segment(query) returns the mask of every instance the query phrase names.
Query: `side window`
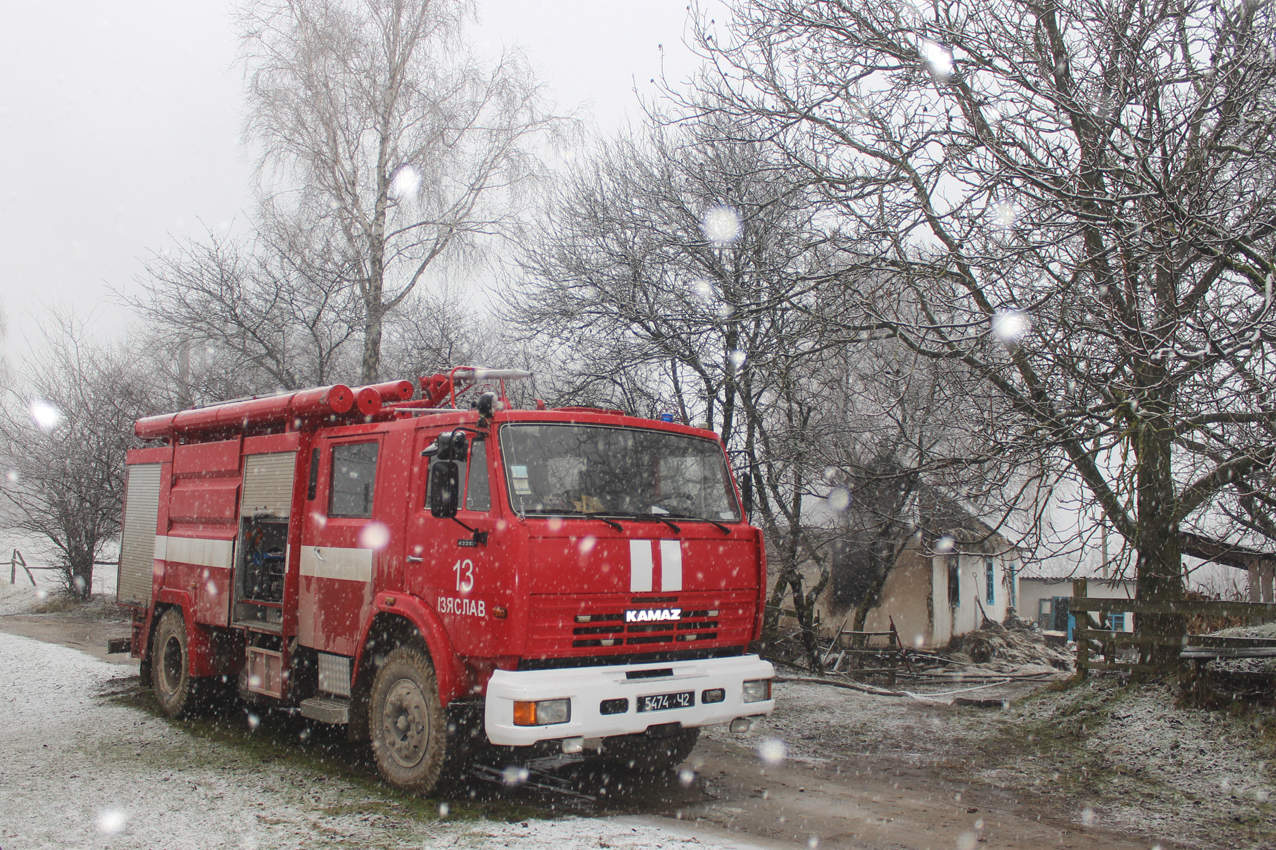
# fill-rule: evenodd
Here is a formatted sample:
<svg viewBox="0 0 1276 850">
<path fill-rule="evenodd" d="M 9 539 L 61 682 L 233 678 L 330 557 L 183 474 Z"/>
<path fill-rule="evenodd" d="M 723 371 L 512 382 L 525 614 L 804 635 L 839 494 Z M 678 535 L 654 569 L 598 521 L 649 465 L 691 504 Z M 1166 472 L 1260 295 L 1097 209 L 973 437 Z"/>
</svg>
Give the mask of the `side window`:
<svg viewBox="0 0 1276 850">
<path fill-rule="evenodd" d="M 378 445 L 375 441 L 337 445 L 333 447 L 328 515 L 334 517 L 371 517 L 375 480 Z"/>
<path fill-rule="evenodd" d="M 960 584 L 959 555 L 956 553 L 948 555 L 948 571 L 949 583 L 948 585 L 949 605 L 955 608 L 960 606 L 961 593 Z"/>
<path fill-rule="evenodd" d="M 475 440 L 472 444 L 466 478 L 465 501 L 464 506 L 466 510 L 483 511 L 490 510 L 491 504 L 488 471 L 486 455 L 486 445 L 484 441 Z"/>
</svg>

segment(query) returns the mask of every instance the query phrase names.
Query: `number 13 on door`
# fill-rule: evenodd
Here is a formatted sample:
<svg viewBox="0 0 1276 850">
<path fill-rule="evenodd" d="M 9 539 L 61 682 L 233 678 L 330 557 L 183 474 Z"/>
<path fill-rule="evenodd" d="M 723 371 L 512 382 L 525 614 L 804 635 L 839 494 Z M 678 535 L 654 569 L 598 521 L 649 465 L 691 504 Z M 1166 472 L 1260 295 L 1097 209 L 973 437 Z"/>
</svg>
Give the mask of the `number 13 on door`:
<svg viewBox="0 0 1276 850">
<path fill-rule="evenodd" d="M 457 560 L 452 569 L 456 575 L 456 591 L 463 593 L 467 593 L 471 591 L 475 585 L 474 572 L 474 565 L 470 559 Z"/>
</svg>

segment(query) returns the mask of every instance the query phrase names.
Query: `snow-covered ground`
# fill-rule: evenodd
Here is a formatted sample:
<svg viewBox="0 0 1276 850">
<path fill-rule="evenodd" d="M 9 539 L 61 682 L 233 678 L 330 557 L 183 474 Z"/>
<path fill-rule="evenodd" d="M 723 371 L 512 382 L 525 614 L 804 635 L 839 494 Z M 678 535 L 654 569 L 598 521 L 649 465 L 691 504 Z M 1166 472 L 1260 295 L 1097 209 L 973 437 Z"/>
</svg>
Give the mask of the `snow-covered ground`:
<svg viewBox="0 0 1276 850">
<path fill-rule="evenodd" d="M 891 761 L 913 770 L 931 770 L 954 781 L 1017 791 L 1040 798 L 1042 806 L 1075 823 L 1150 835 L 1149 846 L 1161 842 L 1201 848 L 1276 848 L 1276 758 L 1272 757 L 1276 714 L 1269 706 L 1238 706 L 1231 712 L 1182 707 L 1175 687 L 1164 683 L 1125 684 L 1099 677 L 1077 687 L 1043 689 L 1003 710 L 950 706 L 937 699 L 889 698 L 796 680 L 777 686 L 777 711 L 758 727 L 757 749 L 763 760 L 787 760 L 819 765 L 844 765 L 847 772 L 882 771 Z M 999 690 L 974 691 L 972 696 Z"/>
<path fill-rule="evenodd" d="M 133 690 L 132 669 L 102 662 L 70 649 L 0 632 L 0 847 L 10 850 L 37 848 L 127 848 L 428 847 L 482 848 L 533 846 L 569 850 L 605 848 L 683 848 L 694 850 L 755 847 L 729 836 L 704 834 L 651 818 L 570 818 L 505 822 L 467 818 L 444 803 L 426 817 L 388 789 L 362 785 L 290 762 L 263 760 L 247 748 L 229 747 L 174 726 L 163 719 L 111 698 L 114 693 Z M 0 594 L 0 605 L 10 603 L 27 594 Z"/>
</svg>

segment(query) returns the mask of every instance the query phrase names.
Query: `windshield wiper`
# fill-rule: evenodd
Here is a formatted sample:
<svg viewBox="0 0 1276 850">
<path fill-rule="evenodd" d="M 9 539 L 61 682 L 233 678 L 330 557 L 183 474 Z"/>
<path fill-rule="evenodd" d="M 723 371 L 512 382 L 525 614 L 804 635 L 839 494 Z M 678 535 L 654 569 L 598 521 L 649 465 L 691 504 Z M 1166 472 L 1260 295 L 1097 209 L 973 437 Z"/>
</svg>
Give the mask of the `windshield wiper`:
<svg viewBox="0 0 1276 850">
<path fill-rule="evenodd" d="M 647 513 L 645 514 L 634 514 L 633 517 L 640 520 L 656 520 L 665 524 L 676 533 L 681 533 L 680 527 L 669 519 L 666 515 L 655 513 Z"/>
<path fill-rule="evenodd" d="M 612 513 L 611 516 L 638 521 L 660 521 L 677 533 L 681 532 L 680 527 L 675 523 L 664 513 L 657 513 L 653 512 L 643 513 L 630 512 L 632 513 Z"/>
<path fill-rule="evenodd" d="M 624 527 L 619 523 L 605 516 L 603 512 L 565 511 L 555 511 L 545 515 L 552 517 L 582 517 L 599 520 L 605 523 L 617 531 L 624 531 Z"/>
<path fill-rule="evenodd" d="M 725 534 L 730 534 L 730 530 L 728 526 L 716 520 L 706 517 L 698 516 L 687 514 L 678 514 L 668 514 L 669 517 L 676 519 L 705 522 L 712 524 Z M 663 520 L 664 516 L 653 515 Z"/>
</svg>

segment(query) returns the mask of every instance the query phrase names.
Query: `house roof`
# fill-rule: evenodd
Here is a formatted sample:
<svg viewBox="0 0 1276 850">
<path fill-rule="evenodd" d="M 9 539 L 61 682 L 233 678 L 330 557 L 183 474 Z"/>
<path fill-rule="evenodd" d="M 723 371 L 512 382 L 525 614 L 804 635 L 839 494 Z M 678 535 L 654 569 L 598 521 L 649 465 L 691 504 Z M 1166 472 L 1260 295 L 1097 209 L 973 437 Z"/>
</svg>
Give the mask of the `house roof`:
<svg viewBox="0 0 1276 850">
<path fill-rule="evenodd" d="M 1084 579 L 1088 581 L 1112 585 L 1121 584 L 1126 585 L 1135 584 L 1137 580 L 1130 578 L 1106 578 L 1098 576 L 1074 575 L 1045 576 L 1025 575 L 1019 574 L 1019 582 L 1028 581 L 1047 583 L 1061 583 L 1070 582 L 1077 579 Z"/>
<path fill-rule="evenodd" d="M 922 546 L 941 555 L 949 547 L 936 546 L 943 537 L 951 538 L 957 551 L 975 549 L 981 552 L 1003 552 L 1017 549 L 1005 537 L 959 502 L 931 486 L 923 485 L 919 488 L 917 504 L 919 529 L 922 533 Z"/>
</svg>

